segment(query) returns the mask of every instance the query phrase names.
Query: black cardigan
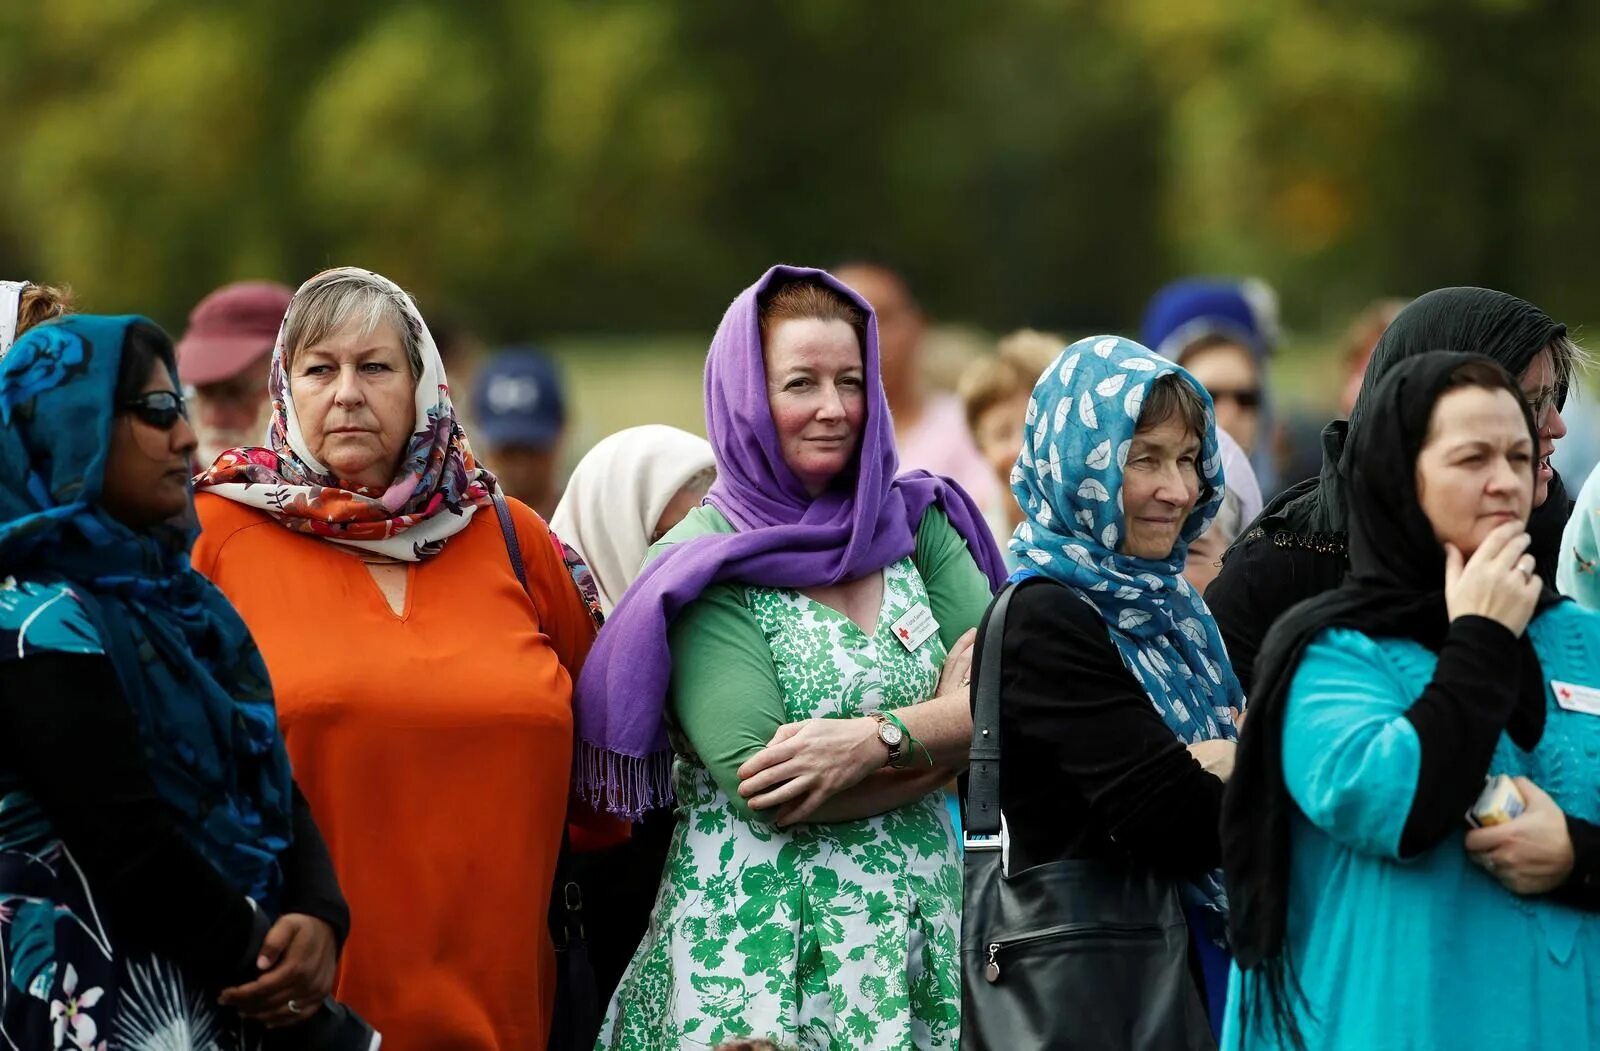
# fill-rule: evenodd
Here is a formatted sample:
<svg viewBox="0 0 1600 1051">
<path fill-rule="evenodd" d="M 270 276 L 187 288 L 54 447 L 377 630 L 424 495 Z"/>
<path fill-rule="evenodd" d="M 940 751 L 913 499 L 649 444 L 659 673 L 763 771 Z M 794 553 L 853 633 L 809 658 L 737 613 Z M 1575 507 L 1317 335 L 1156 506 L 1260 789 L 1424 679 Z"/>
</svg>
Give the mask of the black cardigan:
<svg viewBox="0 0 1600 1051">
<path fill-rule="evenodd" d="M 113 938 L 163 956 L 214 989 L 256 977 L 254 962 L 269 922 L 186 841 L 143 765 L 137 729 L 110 659 L 100 655 L 46 653 L 0 664 L 0 767 L 15 772 L 72 853 L 101 903 Z M 328 852 L 298 786 L 294 792 L 293 843 L 281 858 L 286 883 L 281 911 L 307 914 L 329 922 L 341 946 L 351 921 Z"/>
<path fill-rule="evenodd" d="M 1196 875 L 1220 864 L 1219 816 L 1224 783 L 1201 766 L 1156 713 L 1148 695 L 1126 668 L 1097 613 L 1068 589 L 1041 577 L 1020 584 L 1009 609 L 1003 645 L 1000 798 L 1010 835 L 1011 871 L 1062 859 L 1117 857 L 1131 859 L 1175 876 Z"/>
</svg>

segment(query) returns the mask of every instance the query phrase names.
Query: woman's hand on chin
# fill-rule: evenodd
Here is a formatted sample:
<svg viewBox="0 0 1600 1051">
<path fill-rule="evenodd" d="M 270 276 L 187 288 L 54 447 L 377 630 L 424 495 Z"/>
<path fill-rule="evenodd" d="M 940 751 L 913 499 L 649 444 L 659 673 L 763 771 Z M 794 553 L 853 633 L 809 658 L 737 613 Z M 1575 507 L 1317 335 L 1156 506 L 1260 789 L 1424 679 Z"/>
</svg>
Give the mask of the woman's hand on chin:
<svg viewBox="0 0 1600 1051">
<path fill-rule="evenodd" d="M 1523 814 L 1504 824 L 1471 830 L 1466 834 L 1464 845 L 1472 862 L 1487 872 L 1511 892 L 1520 895 L 1534 895 L 1546 893 L 1562 885 L 1571 875 L 1574 864 L 1574 852 L 1564 812 L 1550 796 L 1527 778 L 1515 776 L 1514 781 L 1526 804 Z"/>
<path fill-rule="evenodd" d="M 1522 521 L 1503 523 L 1490 532 L 1470 558 L 1464 559 L 1460 549 L 1449 543 L 1445 543 L 1446 563 L 1445 596 L 1450 620 L 1472 615 L 1487 617 L 1499 623 L 1519 637 L 1524 631 L 1536 607 L 1543 581 L 1536 575 L 1534 557 L 1526 552 L 1531 540 Z"/>
<path fill-rule="evenodd" d="M 888 752 L 878 736 L 878 723 L 870 718 L 819 718 L 781 725 L 768 745 L 738 768 L 741 781 L 739 792 L 753 811 L 782 807 L 776 823 L 786 826 L 804 821 L 827 800 L 851 788 L 885 765 Z"/>
</svg>

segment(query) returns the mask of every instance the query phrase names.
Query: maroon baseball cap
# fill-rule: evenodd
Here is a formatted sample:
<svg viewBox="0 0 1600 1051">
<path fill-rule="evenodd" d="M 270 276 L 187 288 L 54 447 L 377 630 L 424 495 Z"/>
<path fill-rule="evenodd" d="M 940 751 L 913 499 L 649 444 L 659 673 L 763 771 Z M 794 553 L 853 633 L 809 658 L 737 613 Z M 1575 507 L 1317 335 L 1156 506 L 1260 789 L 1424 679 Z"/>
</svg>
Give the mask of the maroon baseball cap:
<svg viewBox="0 0 1600 1051">
<path fill-rule="evenodd" d="M 294 293 L 289 287 L 274 282 L 246 281 L 227 285 L 206 296 L 191 312 L 187 328 L 176 348 L 180 379 L 186 384 L 198 386 L 225 380 L 239 373 L 272 349 Z"/>
</svg>

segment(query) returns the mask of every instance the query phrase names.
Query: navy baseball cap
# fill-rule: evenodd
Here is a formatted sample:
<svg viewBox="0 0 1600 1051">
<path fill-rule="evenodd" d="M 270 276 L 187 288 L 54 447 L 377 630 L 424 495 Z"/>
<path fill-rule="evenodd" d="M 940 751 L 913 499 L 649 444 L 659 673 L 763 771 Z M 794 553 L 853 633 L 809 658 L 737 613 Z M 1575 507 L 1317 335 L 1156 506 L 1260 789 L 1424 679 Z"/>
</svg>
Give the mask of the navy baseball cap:
<svg viewBox="0 0 1600 1051">
<path fill-rule="evenodd" d="M 562 432 L 566 419 L 565 399 L 559 372 L 553 361 L 532 347 L 513 347 L 501 351 L 480 368 L 475 378 L 472 398 L 474 438 L 489 447 L 521 447 L 544 448 L 554 443 Z"/>
</svg>

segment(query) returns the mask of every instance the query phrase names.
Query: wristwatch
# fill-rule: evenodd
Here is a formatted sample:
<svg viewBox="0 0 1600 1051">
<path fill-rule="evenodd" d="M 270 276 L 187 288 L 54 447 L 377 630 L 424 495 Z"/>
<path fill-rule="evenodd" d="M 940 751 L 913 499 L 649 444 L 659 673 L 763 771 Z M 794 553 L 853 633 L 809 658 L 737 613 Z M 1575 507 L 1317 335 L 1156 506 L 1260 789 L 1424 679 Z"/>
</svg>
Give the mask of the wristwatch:
<svg viewBox="0 0 1600 1051">
<path fill-rule="evenodd" d="M 903 729 L 895 722 L 890 720 L 882 712 L 874 712 L 869 715 L 878 723 L 877 736 L 888 752 L 886 765 L 897 769 L 903 767 L 907 756 L 904 750 L 905 735 Z"/>
</svg>

